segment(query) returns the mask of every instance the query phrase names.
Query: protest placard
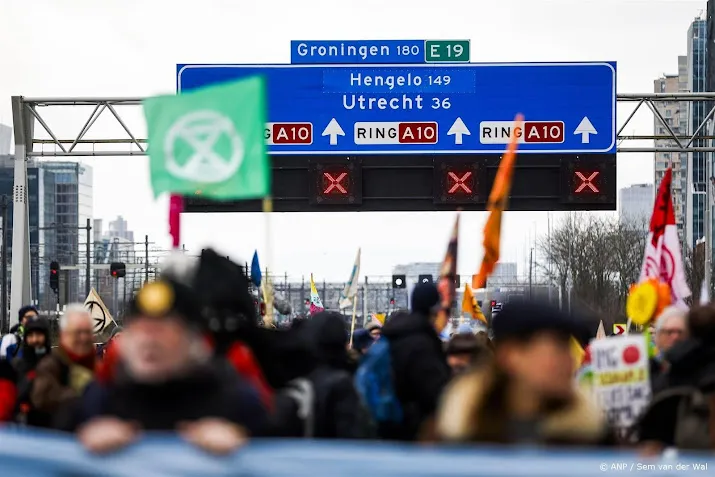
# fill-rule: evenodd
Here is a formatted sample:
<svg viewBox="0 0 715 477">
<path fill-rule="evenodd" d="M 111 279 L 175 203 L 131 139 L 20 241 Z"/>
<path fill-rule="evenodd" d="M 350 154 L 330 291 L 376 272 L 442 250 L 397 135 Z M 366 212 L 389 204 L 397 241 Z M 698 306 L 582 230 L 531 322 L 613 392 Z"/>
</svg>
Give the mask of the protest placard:
<svg viewBox="0 0 715 477">
<path fill-rule="evenodd" d="M 649 376 L 648 353 L 645 338 L 641 335 L 631 335 L 627 336 L 614 336 L 604 339 L 591 341 L 591 361 L 593 376 L 593 392 L 597 402 L 606 414 L 609 423 L 617 428 L 624 429 L 632 425 L 650 401 L 651 390 Z"/>
</svg>

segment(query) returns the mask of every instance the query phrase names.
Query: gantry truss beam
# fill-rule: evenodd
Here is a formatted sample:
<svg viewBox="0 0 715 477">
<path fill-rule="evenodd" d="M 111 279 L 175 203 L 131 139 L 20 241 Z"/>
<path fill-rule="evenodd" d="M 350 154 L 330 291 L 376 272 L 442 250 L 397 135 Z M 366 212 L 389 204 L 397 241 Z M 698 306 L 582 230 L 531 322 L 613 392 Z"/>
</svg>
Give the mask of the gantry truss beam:
<svg viewBox="0 0 715 477">
<path fill-rule="evenodd" d="M 147 147 L 142 124 L 137 126 L 137 118 L 141 117 L 142 98 L 21 98 L 22 110 L 28 119 L 36 124 L 33 138 L 25 137 L 28 156 L 62 157 L 71 156 L 122 156 L 145 155 Z M 631 152 L 649 153 L 660 152 L 715 152 L 713 129 L 707 124 L 715 115 L 715 93 L 654 93 L 650 94 L 621 94 L 617 96 L 618 109 L 628 117 L 620 123 L 617 133 L 617 150 L 622 153 Z M 678 102 L 691 111 L 694 104 L 704 102 L 707 112 L 702 122 L 695 127 L 690 135 L 669 125 L 659 109 L 664 102 Z M 77 109 L 86 109 L 89 114 L 85 120 L 68 128 L 70 122 L 64 114 L 58 120 L 62 126 L 62 133 L 46 119 L 54 110 L 70 108 Z M 627 132 L 638 113 L 650 110 L 651 120 L 646 127 L 640 125 L 641 133 Z M 635 142 L 652 141 L 653 145 L 632 147 L 628 145 Z M 90 134 L 98 129 L 96 125 L 98 119 L 102 121 L 103 134 Z M 114 134 L 106 133 L 107 120 L 113 124 Z M 653 129 L 658 130 L 661 125 L 666 134 L 654 134 Z M 129 115 L 133 116 L 134 122 L 124 120 Z M 72 129 L 71 133 L 63 129 Z"/>
</svg>

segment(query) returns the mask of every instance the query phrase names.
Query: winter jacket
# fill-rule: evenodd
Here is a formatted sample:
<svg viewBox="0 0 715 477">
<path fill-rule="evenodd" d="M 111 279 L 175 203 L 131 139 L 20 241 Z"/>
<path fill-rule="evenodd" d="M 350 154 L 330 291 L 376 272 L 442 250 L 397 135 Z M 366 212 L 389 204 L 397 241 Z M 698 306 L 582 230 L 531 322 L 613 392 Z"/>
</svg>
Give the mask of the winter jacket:
<svg viewBox="0 0 715 477">
<path fill-rule="evenodd" d="M 427 420 L 434 415 L 441 395 L 451 376 L 451 371 L 447 363 L 442 344 L 437 333 L 427 317 L 420 314 L 403 312 L 392 316 L 382 328 L 382 336 L 389 340 L 396 395 L 402 405 L 405 417 L 402 424 L 389 428 L 381 428 L 380 433 L 382 438 L 402 440 L 414 440 Z"/>
<path fill-rule="evenodd" d="M 665 354 L 665 359 L 669 364 L 669 369 L 656 380 L 653 398 L 636 425 L 637 436 L 641 442 L 652 441 L 660 443 L 665 446 L 674 446 L 684 449 L 706 449 L 710 447 L 710 432 L 715 433 L 715 429 L 709 429 L 707 424 L 711 414 L 709 400 L 715 396 L 715 348 L 711 345 L 695 340 L 687 340 L 676 344 Z"/>
<path fill-rule="evenodd" d="M 5 360 L 0 360 L 0 423 L 11 421 L 14 417 L 14 412 L 17 395 L 16 381 L 17 377 L 16 373 L 11 364 Z"/>
<path fill-rule="evenodd" d="M 75 411 L 75 419 L 69 430 L 75 429 L 83 423 L 100 416 L 113 416 L 126 421 L 136 422 L 145 430 L 175 430 L 179 423 L 210 417 L 221 418 L 245 427 L 250 434 L 259 436 L 265 433 L 267 426 L 267 413 L 257 392 L 228 365 L 219 366 L 212 363 L 201 367 L 187 376 L 155 384 L 135 383 L 126 373 L 121 366 L 117 369 L 113 381 L 104 383 L 94 382 L 89 385 Z"/>
<path fill-rule="evenodd" d="M 483 367 L 455 379 L 446 390 L 439 411 L 436 426 L 438 440 L 457 443 L 526 444 L 563 446 L 567 445 L 586 446 L 604 445 L 608 446 L 616 444 L 615 435 L 608 426 L 602 414 L 585 395 L 577 392 L 572 400 L 543 413 L 540 418 L 527 422 L 521 422 L 496 407 L 502 405 L 503 399 L 497 405 L 488 394 L 491 390 L 493 375 L 490 369 Z M 485 414 L 495 416 L 501 416 L 496 423 L 490 423 L 498 429 L 489 431 L 479 418 Z M 501 437 L 495 438 L 495 434 Z"/>
<path fill-rule="evenodd" d="M 354 386 L 353 378 L 354 362 L 349 358 L 347 350 L 348 339 L 343 316 L 335 312 L 321 312 L 314 315 L 301 329 L 317 363 L 316 367 L 308 376 L 315 390 L 316 397 L 315 414 L 315 430 L 313 438 L 361 439 L 375 437 L 370 421 L 370 416 Z"/>
<path fill-rule="evenodd" d="M 62 348 L 54 348 L 52 353 L 41 360 L 37 366 L 34 382 L 30 395 L 31 402 L 35 409 L 53 415 L 53 420 L 64 420 L 63 413 L 67 411 L 82 394 L 86 386 L 92 381 L 94 372 L 93 359 L 84 364 L 79 364 L 77 358 L 73 361 Z M 94 359 L 94 354 L 90 357 Z"/>
</svg>

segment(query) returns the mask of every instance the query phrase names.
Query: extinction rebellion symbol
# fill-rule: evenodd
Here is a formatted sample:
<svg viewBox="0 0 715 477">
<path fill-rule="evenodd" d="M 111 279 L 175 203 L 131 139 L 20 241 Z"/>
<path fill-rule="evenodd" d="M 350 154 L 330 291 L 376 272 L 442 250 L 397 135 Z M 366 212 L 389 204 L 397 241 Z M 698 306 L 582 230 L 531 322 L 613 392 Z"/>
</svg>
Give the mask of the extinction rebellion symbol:
<svg viewBox="0 0 715 477">
<path fill-rule="evenodd" d="M 96 301 L 90 301 L 85 304 L 94 322 L 93 332 L 96 334 L 100 333 L 105 328 L 107 321 L 107 317 L 104 308 L 101 304 Z"/>
</svg>

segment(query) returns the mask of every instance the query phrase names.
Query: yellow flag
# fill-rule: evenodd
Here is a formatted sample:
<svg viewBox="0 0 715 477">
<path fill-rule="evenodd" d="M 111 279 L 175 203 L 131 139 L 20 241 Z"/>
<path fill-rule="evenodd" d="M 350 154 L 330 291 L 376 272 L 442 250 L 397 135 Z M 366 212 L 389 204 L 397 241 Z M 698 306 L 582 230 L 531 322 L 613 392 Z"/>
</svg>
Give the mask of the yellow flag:
<svg viewBox="0 0 715 477">
<path fill-rule="evenodd" d="M 571 339 L 571 353 L 574 360 L 574 369 L 578 370 L 581 366 L 585 357 L 585 351 L 577 340 L 572 336 Z"/>
<path fill-rule="evenodd" d="M 487 324 L 486 318 L 481 310 L 470 286 L 468 283 L 465 283 L 465 288 L 463 296 L 462 307 L 462 311 L 471 315 L 475 319 L 477 319 Z"/>
</svg>

